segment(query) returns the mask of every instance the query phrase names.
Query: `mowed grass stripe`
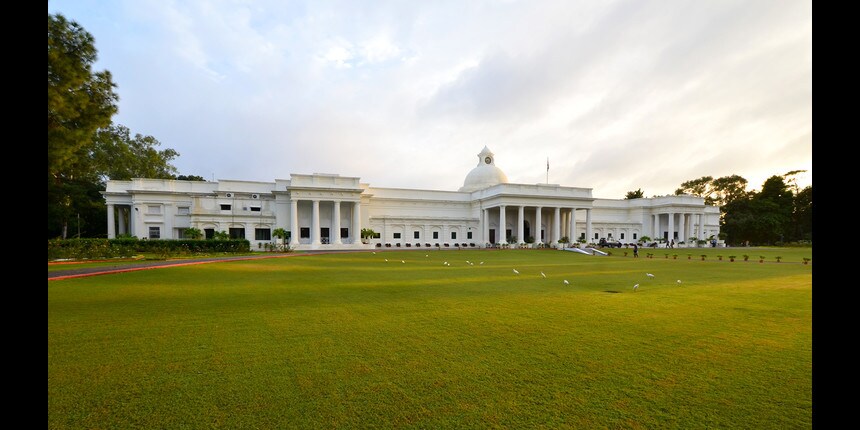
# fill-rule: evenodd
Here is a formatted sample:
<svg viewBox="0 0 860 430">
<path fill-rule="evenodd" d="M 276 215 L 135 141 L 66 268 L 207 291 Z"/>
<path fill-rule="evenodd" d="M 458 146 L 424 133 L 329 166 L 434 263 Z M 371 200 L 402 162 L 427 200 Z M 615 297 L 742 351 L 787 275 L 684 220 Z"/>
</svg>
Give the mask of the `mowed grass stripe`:
<svg viewBox="0 0 860 430">
<path fill-rule="evenodd" d="M 225 263 L 122 274 L 49 283 L 48 387 L 50 428 L 164 427 L 292 427 L 296 428 L 393 427 L 684 427 L 803 428 L 811 426 L 811 270 L 805 265 L 721 263 L 617 257 L 603 258 L 549 251 L 449 251 L 423 254 L 395 251 Z M 640 283 L 640 292 L 632 293 L 633 283 Z"/>
</svg>

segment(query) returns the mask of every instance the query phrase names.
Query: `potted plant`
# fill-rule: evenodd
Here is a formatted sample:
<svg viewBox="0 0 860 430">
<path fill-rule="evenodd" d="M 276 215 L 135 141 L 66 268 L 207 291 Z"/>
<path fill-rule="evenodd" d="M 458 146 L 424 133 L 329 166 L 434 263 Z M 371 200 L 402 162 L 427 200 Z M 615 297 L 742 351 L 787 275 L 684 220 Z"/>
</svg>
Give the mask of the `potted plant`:
<svg viewBox="0 0 860 430">
<path fill-rule="evenodd" d="M 701 254 L 703 255 L 700 255 L 702 261 L 705 261 L 706 257 L 706 254 Z"/>
<path fill-rule="evenodd" d="M 749 257 L 750 256 L 745 254 L 744 253 L 743 258 L 745 262 L 748 261 Z"/>
<path fill-rule="evenodd" d="M 722 261 L 723 257 L 722 255 L 717 255 L 719 261 Z"/>
<path fill-rule="evenodd" d="M 673 259 L 675 259 L 676 261 L 678 254 L 673 254 Z"/>
<path fill-rule="evenodd" d="M 729 256 L 728 256 L 730 260 L 730 262 L 734 262 L 736 257 L 737 256 L 731 255 Z"/>
<path fill-rule="evenodd" d="M 803 259 L 803 263 L 804 265 L 808 264 L 809 261 L 811 261 L 811 258 L 804 257 Z"/>
<path fill-rule="evenodd" d="M 778 264 L 779 263 L 780 263 L 782 258 L 781 256 L 776 256 L 775 258 Z"/>
<path fill-rule="evenodd" d="M 759 262 L 762 263 L 763 263 L 765 258 L 767 257 L 764 256 L 760 256 L 759 259 L 760 259 Z"/>
</svg>

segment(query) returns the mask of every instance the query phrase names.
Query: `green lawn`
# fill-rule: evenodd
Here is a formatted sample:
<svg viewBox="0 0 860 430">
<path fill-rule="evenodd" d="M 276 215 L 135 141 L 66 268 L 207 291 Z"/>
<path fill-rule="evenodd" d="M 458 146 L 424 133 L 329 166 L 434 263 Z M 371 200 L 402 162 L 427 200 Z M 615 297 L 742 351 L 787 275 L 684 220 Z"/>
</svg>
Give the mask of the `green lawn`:
<svg viewBox="0 0 860 430">
<path fill-rule="evenodd" d="M 686 260 L 687 249 L 679 249 L 677 261 L 657 250 L 654 259 L 623 257 L 623 248 L 610 257 L 595 257 L 560 251 L 394 251 L 323 255 L 199 265 L 48 282 L 48 428 L 476 428 L 811 428 L 812 406 L 811 266 L 799 263 L 811 248 L 767 249 L 783 257 L 783 263 L 757 263 L 758 251 L 746 262 L 717 261 L 715 254 L 729 255 L 726 249 L 706 250 L 714 258 Z"/>
</svg>

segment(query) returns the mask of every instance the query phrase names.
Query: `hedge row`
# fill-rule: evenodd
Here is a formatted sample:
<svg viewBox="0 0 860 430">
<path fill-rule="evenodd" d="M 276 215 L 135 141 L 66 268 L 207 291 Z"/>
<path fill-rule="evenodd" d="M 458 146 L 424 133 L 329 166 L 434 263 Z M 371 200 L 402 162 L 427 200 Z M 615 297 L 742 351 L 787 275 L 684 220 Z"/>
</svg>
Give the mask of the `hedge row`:
<svg viewBox="0 0 860 430">
<path fill-rule="evenodd" d="M 217 240 L 140 240 L 136 238 L 120 238 L 116 239 L 52 239 L 48 241 L 48 260 L 63 259 L 81 259 L 127 257 L 141 253 L 154 253 L 162 256 L 199 254 L 206 253 L 241 253 L 250 251 L 250 242 L 245 239 Z"/>
</svg>

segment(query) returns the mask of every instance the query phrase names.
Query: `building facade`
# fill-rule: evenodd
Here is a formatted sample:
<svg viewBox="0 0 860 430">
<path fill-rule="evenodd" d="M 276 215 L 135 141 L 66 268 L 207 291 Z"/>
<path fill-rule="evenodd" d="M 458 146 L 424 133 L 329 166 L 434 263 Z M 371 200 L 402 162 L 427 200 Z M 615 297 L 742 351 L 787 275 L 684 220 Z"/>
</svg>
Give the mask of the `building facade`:
<svg viewBox="0 0 860 430">
<path fill-rule="evenodd" d="M 183 239 L 186 228 L 198 228 L 209 238 L 222 231 L 235 238 L 249 239 L 253 250 L 278 239 L 272 237 L 273 229 L 282 228 L 290 233 L 289 243 L 293 249 L 363 249 L 378 246 L 405 247 L 466 246 L 485 247 L 508 241 L 517 245 L 543 243 L 557 248 L 563 238 L 597 243 L 601 239 L 631 243 L 645 236 L 687 243 L 690 238 L 705 240 L 719 235 L 719 207 L 705 205 L 703 198 L 686 195 L 623 200 L 593 198 L 592 189 L 551 184 L 510 184 L 505 174 L 495 164 L 494 154 L 485 146 L 478 156 L 478 165 L 467 174 L 463 187 L 456 191 L 424 190 L 374 187 L 360 182 L 359 178 L 328 174 L 291 174 L 289 179 L 277 179 L 273 182 L 222 180 L 214 182 L 135 178 L 129 181 L 108 181 L 104 196 L 107 207 L 109 239 L 123 234 L 150 239 Z M 378 235 L 363 242 L 360 232 L 366 227 Z"/>
</svg>

